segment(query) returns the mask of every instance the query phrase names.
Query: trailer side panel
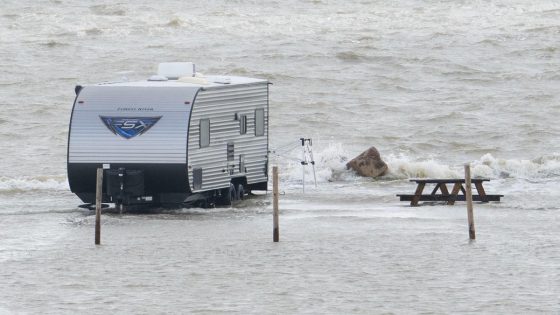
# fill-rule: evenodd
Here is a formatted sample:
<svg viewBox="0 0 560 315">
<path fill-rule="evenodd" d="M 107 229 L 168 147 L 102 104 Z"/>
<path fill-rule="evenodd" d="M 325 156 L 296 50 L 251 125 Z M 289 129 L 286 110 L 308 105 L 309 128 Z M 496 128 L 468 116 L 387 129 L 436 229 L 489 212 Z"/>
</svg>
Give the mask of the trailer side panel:
<svg viewBox="0 0 560 315">
<path fill-rule="evenodd" d="M 224 188 L 229 186 L 231 178 L 246 178 L 248 185 L 267 182 L 268 138 L 268 85 L 265 81 L 261 83 L 214 87 L 202 90 L 197 95 L 192 112 L 189 130 L 188 152 L 189 180 L 193 192 Z M 193 169 L 197 169 L 197 178 L 202 171 L 202 182 L 193 188 Z M 207 124 L 205 120 L 209 120 L 209 145 L 205 144 Z"/>
</svg>

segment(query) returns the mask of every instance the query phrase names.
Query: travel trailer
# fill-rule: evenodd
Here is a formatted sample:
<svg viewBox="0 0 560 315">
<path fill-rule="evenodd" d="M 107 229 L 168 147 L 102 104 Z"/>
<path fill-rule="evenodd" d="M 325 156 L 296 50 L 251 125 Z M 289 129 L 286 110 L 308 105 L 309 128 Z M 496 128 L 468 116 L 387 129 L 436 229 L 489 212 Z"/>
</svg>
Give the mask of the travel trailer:
<svg viewBox="0 0 560 315">
<path fill-rule="evenodd" d="M 268 178 L 268 124 L 269 103 L 268 92 L 269 84 L 267 80 L 233 76 L 203 76 L 195 72 L 195 64 L 184 62 L 160 63 L 157 74 L 144 81 L 102 83 L 75 87 L 76 94 L 71 117 L 68 143 L 67 166 L 70 189 L 86 204 L 95 204 L 96 184 L 96 169 L 104 168 L 103 202 L 119 205 L 161 205 L 190 203 L 199 206 L 228 205 L 254 190 L 266 190 Z"/>
</svg>

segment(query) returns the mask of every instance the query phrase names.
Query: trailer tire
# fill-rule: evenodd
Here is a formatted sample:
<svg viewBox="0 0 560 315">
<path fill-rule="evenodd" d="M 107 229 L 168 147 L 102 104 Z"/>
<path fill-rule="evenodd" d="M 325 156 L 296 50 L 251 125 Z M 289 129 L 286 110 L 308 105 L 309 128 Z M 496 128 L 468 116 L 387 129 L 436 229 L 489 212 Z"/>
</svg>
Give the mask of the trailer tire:
<svg viewBox="0 0 560 315">
<path fill-rule="evenodd" d="M 232 183 L 230 183 L 229 193 L 230 197 L 230 205 L 231 203 L 232 202 L 238 200 L 237 195 L 237 191 L 234 184 Z"/>
<path fill-rule="evenodd" d="M 230 182 L 230 186 L 226 188 L 220 189 L 219 196 L 217 200 L 217 204 L 219 205 L 226 206 L 230 206 L 235 199 L 236 197 L 236 193 L 235 186 L 231 183 Z"/>
<path fill-rule="evenodd" d="M 236 200 L 243 200 L 244 198 L 245 192 L 243 184 L 239 183 L 241 184 L 238 184 L 236 194 Z"/>
</svg>

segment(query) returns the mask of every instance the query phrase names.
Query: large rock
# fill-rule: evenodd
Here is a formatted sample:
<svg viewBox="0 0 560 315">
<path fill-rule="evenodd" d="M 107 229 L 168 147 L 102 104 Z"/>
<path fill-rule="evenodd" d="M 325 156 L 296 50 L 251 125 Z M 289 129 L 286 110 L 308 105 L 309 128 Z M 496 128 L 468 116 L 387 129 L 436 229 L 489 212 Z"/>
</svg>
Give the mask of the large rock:
<svg viewBox="0 0 560 315">
<path fill-rule="evenodd" d="M 378 151 L 375 147 L 371 147 L 365 151 L 355 158 L 346 164 L 347 169 L 352 169 L 361 176 L 368 177 L 376 177 L 384 175 L 388 171 L 388 167 L 386 163 L 382 160 Z"/>
</svg>

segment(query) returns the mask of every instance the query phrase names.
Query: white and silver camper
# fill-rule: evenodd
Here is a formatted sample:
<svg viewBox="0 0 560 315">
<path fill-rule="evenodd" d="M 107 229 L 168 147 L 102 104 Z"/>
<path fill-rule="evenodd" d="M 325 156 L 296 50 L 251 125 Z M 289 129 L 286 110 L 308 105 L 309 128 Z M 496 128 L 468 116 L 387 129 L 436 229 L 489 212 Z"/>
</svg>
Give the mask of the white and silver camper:
<svg viewBox="0 0 560 315">
<path fill-rule="evenodd" d="M 68 145 L 68 177 L 71 190 L 85 203 L 95 203 L 96 168 L 106 168 L 103 192 L 103 201 L 126 205 L 141 204 L 176 204 L 196 200 L 202 205 L 215 204 L 228 204 L 252 190 L 266 190 L 268 177 L 268 80 L 231 76 L 203 76 L 196 74 L 193 63 L 165 63 L 159 65 L 158 74 L 144 81 L 132 82 L 103 83 L 76 87 L 76 96 L 71 116 Z"/>
</svg>

